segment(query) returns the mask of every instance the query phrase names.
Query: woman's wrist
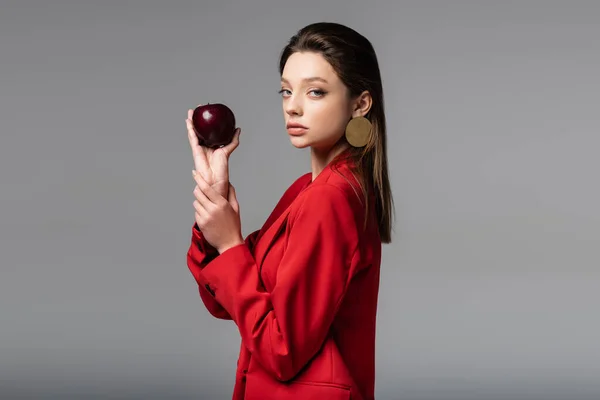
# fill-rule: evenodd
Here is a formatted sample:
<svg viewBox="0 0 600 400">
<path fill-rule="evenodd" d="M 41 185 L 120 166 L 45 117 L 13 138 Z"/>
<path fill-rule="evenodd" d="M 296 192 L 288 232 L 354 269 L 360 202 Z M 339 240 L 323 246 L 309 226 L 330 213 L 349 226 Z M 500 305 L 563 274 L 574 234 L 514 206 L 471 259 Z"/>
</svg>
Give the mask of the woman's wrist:
<svg viewBox="0 0 600 400">
<path fill-rule="evenodd" d="M 240 245 L 245 243 L 242 237 L 240 236 L 238 239 L 232 242 L 222 246 L 217 249 L 220 255 L 221 254 L 228 250 L 232 248 Z"/>
</svg>

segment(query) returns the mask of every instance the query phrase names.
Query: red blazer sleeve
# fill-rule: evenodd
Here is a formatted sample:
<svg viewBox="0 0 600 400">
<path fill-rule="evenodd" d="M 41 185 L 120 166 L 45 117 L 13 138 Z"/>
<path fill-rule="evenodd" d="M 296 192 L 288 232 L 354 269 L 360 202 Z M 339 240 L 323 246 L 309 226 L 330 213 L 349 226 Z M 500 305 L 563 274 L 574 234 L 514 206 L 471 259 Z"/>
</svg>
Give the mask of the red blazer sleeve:
<svg viewBox="0 0 600 400">
<path fill-rule="evenodd" d="M 218 251 L 206 241 L 202 233 L 195 223 L 192 229 L 192 240 L 187 255 L 187 264 L 190 271 L 198 284 L 199 293 L 202 300 L 209 313 L 215 317 L 221 319 L 230 320 L 232 319 L 228 312 L 221 306 L 211 293 L 210 287 L 200 281 L 200 273 L 205 266 L 219 255 Z M 248 235 L 245 240 L 246 246 L 252 251 L 254 244 L 260 230 L 257 230 Z"/>
<path fill-rule="evenodd" d="M 358 233 L 354 212 L 343 190 L 328 184 L 309 187 L 298 201 L 300 206 L 293 205 L 289 217 L 285 240 L 286 247 L 278 269 L 276 282 L 271 293 L 261 290 L 258 269 L 252 254 L 246 245 L 239 245 L 229 249 L 207 265 L 200 273 L 200 281 L 209 286 L 220 303 L 237 325 L 244 344 L 261 365 L 275 377 L 283 382 L 292 379 L 309 361 L 323 344 L 358 263 Z"/>
</svg>

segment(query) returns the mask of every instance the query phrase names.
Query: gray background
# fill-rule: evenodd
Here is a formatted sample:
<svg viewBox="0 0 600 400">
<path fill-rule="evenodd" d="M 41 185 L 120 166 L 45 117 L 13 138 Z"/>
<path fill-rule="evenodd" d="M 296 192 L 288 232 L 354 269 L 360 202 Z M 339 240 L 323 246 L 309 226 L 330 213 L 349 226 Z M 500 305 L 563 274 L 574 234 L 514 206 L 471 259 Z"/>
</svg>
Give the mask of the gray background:
<svg viewBox="0 0 600 400">
<path fill-rule="evenodd" d="M 283 45 L 299 27 L 323 19 L 348 24 L 367 36 L 377 49 L 384 80 L 389 127 L 389 162 L 397 215 L 394 243 L 385 247 L 378 324 L 376 398 L 416 400 L 600 399 L 599 289 L 600 197 L 597 154 L 600 143 L 600 2 L 552 1 L 307 1 L 99 2 L 2 0 L 0 10 L 0 227 L 0 398 L 227 399 L 231 394 L 239 341 L 234 323 L 213 319 L 204 309 L 185 260 L 193 221 L 192 162 L 184 124 L 187 109 L 206 102 L 226 102 L 235 112 L 242 130 L 241 144 L 231 158 L 231 173 L 241 206 L 244 235 L 258 229 L 288 184 L 310 169 L 309 151 L 292 148 L 283 125 L 276 60 Z"/>
</svg>

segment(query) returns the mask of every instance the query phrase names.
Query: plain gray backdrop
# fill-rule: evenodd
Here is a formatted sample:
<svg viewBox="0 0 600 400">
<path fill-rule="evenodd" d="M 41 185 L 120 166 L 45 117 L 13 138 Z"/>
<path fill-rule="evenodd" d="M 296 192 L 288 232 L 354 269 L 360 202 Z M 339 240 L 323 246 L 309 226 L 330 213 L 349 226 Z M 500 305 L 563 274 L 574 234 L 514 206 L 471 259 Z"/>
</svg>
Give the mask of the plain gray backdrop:
<svg viewBox="0 0 600 400">
<path fill-rule="evenodd" d="M 598 184 L 600 133 L 600 2 L 588 1 L 204 1 L 122 2 L 1 0 L 0 13 L 0 258 L 0 397 L 54 399 L 229 399 L 232 391 L 240 339 L 234 323 L 213 319 L 203 306 L 185 260 L 193 222 L 193 165 L 185 128 L 186 109 L 208 102 L 226 102 L 234 111 L 242 131 L 240 146 L 231 157 L 231 179 L 238 191 L 244 235 L 259 228 L 289 183 L 310 169 L 309 152 L 292 147 L 284 129 L 277 66 L 279 53 L 291 35 L 304 25 L 319 21 L 343 22 L 364 34 L 375 45 L 382 71 L 389 130 L 389 164 L 396 211 L 394 243 L 384 247 L 378 320 L 376 397 L 380 399 L 424 400 L 572 400 L 600 398 L 600 256 L 600 189 Z"/>
</svg>

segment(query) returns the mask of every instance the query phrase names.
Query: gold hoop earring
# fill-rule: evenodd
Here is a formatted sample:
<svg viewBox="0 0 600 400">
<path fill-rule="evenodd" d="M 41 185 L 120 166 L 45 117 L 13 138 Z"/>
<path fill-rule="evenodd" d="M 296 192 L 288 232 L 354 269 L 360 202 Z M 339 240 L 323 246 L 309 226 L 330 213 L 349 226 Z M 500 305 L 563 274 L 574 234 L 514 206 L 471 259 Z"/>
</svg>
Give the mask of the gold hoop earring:
<svg viewBox="0 0 600 400">
<path fill-rule="evenodd" d="M 351 119 L 348 123 L 346 127 L 345 134 L 346 140 L 354 147 L 364 147 L 368 142 L 371 134 L 372 124 L 367 118 L 363 117 L 356 117 Z"/>
</svg>

